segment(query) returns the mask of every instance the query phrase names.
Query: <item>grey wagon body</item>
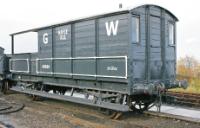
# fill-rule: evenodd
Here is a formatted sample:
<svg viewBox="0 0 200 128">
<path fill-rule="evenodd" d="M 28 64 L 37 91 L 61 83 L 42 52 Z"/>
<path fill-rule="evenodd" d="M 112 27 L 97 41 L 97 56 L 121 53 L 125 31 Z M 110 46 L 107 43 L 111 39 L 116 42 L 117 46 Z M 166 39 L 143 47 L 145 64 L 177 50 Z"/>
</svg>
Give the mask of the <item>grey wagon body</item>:
<svg viewBox="0 0 200 128">
<path fill-rule="evenodd" d="M 156 90 L 155 88 L 160 84 L 165 85 L 165 88 L 171 88 L 178 85 L 174 83 L 176 75 L 176 23 L 178 20 L 171 12 L 159 6 L 153 5 L 144 5 L 128 10 L 124 10 L 81 19 L 74 20 L 66 22 L 28 30 L 11 34 L 12 40 L 12 56 L 9 64 L 12 75 L 12 80 L 17 81 L 39 81 L 46 85 L 52 85 L 62 87 L 72 87 L 82 89 L 90 89 L 100 91 L 104 91 L 115 92 L 123 94 L 134 95 L 138 94 L 151 93 Z M 14 54 L 14 36 L 20 34 L 32 31 L 38 33 L 38 53 Z"/>
</svg>

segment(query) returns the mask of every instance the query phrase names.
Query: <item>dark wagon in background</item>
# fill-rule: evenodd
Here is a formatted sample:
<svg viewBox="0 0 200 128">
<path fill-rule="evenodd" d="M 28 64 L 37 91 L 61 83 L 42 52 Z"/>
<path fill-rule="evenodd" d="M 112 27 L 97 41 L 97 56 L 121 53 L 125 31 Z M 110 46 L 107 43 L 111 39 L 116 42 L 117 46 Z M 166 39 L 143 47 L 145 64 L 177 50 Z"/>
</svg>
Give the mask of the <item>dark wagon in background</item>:
<svg viewBox="0 0 200 128">
<path fill-rule="evenodd" d="M 176 77 L 176 23 L 178 20 L 171 12 L 159 6 L 153 5 L 142 5 L 129 10 L 124 10 L 66 22 L 42 27 L 11 34 L 12 40 L 12 54 L 9 63 L 9 69 L 11 73 L 9 80 L 9 89 L 33 95 L 80 103 L 119 111 L 127 111 L 135 109 L 145 109 L 156 100 L 158 91 L 185 85 L 182 81 L 175 81 Z M 30 53 L 14 54 L 14 36 L 28 32 L 34 32 L 38 33 L 38 53 Z"/>
<path fill-rule="evenodd" d="M 9 66 L 9 61 L 8 63 L 9 57 L 8 56 L 4 54 L 4 48 L 0 47 L 0 94 L 2 90 L 3 91 L 4 91 L 8 89 L 7 76 L 7 74 L 10 74 L 8 64 Z"/>
</svg>

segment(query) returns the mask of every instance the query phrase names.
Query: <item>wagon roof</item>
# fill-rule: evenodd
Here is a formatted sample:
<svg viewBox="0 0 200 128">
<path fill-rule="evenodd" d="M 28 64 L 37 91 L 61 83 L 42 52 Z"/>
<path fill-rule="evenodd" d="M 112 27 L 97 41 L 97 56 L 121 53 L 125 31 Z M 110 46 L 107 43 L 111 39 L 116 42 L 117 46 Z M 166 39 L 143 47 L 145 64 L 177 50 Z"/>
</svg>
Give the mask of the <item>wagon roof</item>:
<svg viewBox="0 0 200 128">
<path fill-rule="evenodd" d="M 163 9 L 175 18 L 176 21 L 178 21 L 178 18 L 172 13 L 168 10 L 160 6 L 151 4 L 144 4 L 146 5 L 135 6 L 128 9 L 121 9 L 117 11 L 110 12 L 104 13 L 98 15 L 86 17 L 79 18 L 68 21 L 58 23 L 52 24 L 46 26 L 34 28 L 18 32 L 10 34 L 10 36 L 21 34 L 29 32 L 36 32 L 43 29 L 47 29 L 53 27 L 55 27 L 63 25 L 72 23 L 80 21 L 90 20 L 91 19 L 100 18 L 108 16 L 110 16 L 118 14 L 123 14 L 128 13 L 132 10 L 136 8 L 148 6 L 153 6 Z"/>
<path fill-rule="evenodd" d="M 0 46 L 0 50 L 4 50 L 4 48 Z"/>
</svg>

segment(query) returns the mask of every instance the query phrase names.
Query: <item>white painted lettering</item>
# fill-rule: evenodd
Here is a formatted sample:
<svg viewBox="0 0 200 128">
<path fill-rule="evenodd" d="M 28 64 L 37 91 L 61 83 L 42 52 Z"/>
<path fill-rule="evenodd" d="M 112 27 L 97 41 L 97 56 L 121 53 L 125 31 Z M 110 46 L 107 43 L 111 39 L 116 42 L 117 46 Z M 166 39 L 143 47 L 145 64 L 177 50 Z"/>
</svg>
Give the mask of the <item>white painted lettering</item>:
<svg viewBox="0 0 200 128">
<path fill-rule="evenodd" d="M 107 69 L 109 71 L 117 71 L 119 69 L 117 67 L 113 66 L 108 66 Z"/>
<path fill-rule="evenodd" d="M 43 43 L 46 44 L 48 43 L 48 33 L 44 33 L 43 36 Z"/>
<path fill-rule="evenodd" d="M 114 21 L 109 22 L 111 23 L 106 22 L 105 24 L 107 33 L 107 36 L 111 36 L 112 33 L 114 37 L 115 35 L 116 37 L 118 29 L 118 25 L 119 21 L 117 19 L 114 24 Z"/>
<path fill-rule="evenodd" d="M 60 40 L 66 40 L 67 38 L 68 30 L 66 29 L 62 29 L 57 31 L 59 41 Z"/>
<path fill-rule="evenodd" d="M 43 67 L 41 68 L 46 69 L 50 69 L 50 65 L 45 64 L 41 66 Z"/>
</svg>

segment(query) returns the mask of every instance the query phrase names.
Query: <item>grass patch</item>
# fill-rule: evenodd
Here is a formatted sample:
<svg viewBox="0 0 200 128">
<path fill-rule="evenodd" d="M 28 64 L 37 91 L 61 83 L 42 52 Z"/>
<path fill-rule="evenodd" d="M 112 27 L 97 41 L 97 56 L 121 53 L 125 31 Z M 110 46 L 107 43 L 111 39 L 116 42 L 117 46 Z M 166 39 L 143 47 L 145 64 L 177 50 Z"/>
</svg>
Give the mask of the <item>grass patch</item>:
<svg viewBox="0 0 200 128">
<path fill-rule="evenodd" d="M 182 92 L 191 93 L 199 93 L 200 95 L 200 79 L 198 78 L 194 78 L 186 80 L 189 82 L 189 85 L 187 89 L 178 88 L 172 89 L 169 90 L 172 91 Z"/>
</svg>

